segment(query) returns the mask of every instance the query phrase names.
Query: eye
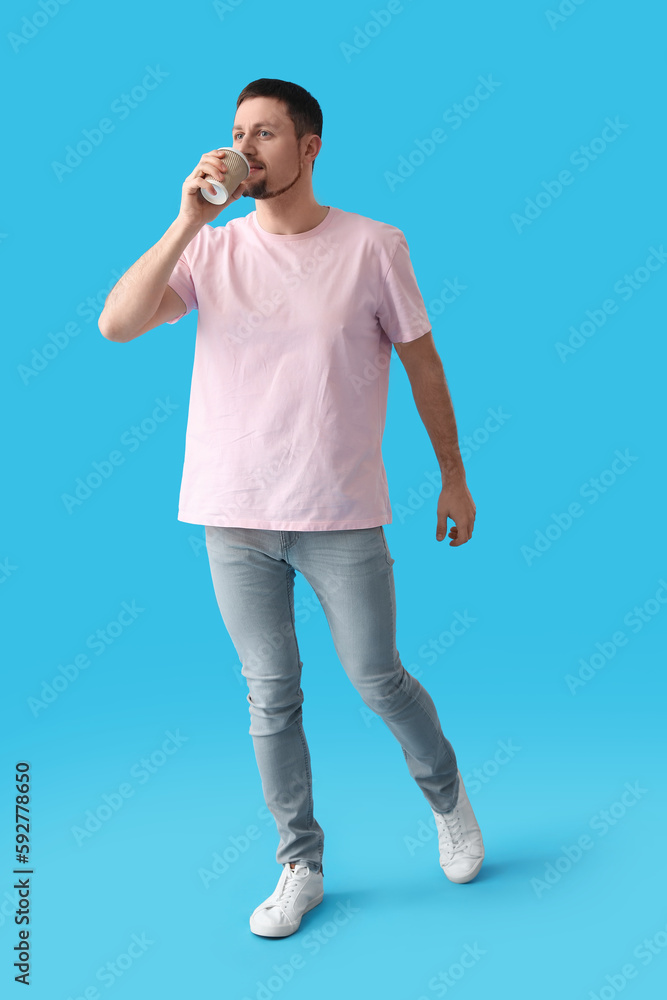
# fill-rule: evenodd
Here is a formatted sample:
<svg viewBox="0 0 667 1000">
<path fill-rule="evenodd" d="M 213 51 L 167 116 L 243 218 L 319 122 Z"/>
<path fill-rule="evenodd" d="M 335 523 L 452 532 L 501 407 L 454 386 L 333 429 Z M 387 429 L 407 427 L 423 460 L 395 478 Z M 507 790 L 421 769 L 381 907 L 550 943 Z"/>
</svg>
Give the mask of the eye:
<svg viewBox="0 0 667 1000">
<path fill-rule="evenodd" d="M 243 133 L 238 132 L 234 134 L 233 139 L 236 140 L 239 136 L 243 134 Z M 266 130 L 260 130 L 260 134 L 263 133 L 269 135 L 271 133 Z"/>
</svg>

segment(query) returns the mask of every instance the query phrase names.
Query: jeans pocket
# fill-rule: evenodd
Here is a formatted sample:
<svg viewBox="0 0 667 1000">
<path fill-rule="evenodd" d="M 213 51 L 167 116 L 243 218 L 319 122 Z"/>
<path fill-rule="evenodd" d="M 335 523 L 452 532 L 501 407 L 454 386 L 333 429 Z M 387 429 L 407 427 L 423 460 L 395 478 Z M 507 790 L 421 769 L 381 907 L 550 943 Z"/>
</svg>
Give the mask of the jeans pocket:
<svg viewBox="0 0 667 1000">
<path fill-rule="evenodd" d="M 380 529 L 385 555 L 386 561 L 389 566 L 393 566 L 395 560 L 391 556 L 388 547 L 383 526 L 380 526 L 379 531 Z"/>
</svg>

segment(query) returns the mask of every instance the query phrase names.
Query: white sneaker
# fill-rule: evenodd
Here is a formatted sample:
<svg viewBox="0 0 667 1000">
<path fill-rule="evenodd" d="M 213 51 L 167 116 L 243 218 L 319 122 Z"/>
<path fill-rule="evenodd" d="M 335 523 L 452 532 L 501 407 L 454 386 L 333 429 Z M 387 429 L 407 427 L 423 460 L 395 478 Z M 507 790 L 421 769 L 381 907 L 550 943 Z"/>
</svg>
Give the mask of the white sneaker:
<svg viewBox="0 0 667 1000">
<path fill-rule="evenodd" d="M 465 883 L 470 881 L 479 873 L 485 854 L 481 832 L 466 792 L 462 777 L 459 770 L 459 789 L 457 805 L 449 813 L 439 813 L 433 810 L 437 826 L 440 852 L 440 864 L 445 874 L 450 881 L 457 883 Z"/>
<path fill-rule="evenodd" d="M 299 928 L 302 916 L 321 902 L 323 898 L 323 871 L 315 872 L 310 870 L 306 864 L 296 863 L 293 870 L 289 863 L 285 863 L 275 891 L 254 910 L 250 917 L 250 929 L 254 934 L 270 937 L 283 937 L 292 934 Z"/>
</svg>

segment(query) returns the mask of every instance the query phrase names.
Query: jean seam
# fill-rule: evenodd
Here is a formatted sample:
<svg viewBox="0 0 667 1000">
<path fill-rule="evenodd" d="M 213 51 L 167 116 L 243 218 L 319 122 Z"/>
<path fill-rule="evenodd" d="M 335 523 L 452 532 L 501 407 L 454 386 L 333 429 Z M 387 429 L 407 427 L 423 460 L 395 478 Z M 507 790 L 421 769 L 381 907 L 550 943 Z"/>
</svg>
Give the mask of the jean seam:
<svg viewBox="0 0 667 1000">
<path fill-rule="evenodd" d="M 393 564 L 391 555 L 390 555 L 383 526 L 380 526 L 381 535 L 384 547 L 385 554 L 385 558 L 387 565 L 392 566 Z"/>
<path fill-rule="evenodd" d="M 445 752 L 446 757 L 450 756 L 447 750 L 441 725 L 432 718 L 428 709 L 414 693 L 410 692 L 410 698 L 424 714 L 429 720 L 437 734 L 437 739 L 440 746 Z M 391 612 L 392 626 L 392 633 L 395 638 L 396 632 L 396 620 L 394 608 L 394 602 L 391 598 L 391 588 L 388 574 L 386 578 L 387 587 L 389 591 L 389 604 Z M 404 679 L 406 675 L 412 678 L 418 683 L 418 679 L 411 676 L 402 663 L 400 656 L 397 649 L 397 653 L 402 669 L 402 673 L 399 683 L 404 683 Z M 408 757 L 405 748 L 400 745 L 407 762 Z M 383 536 L 384 538 L 384 532 L 381 528 Z"/>
<path fill-rule="evenodd" d="M 305 770 L 308 784 L 308 815 L 307 819 L 308 825 L 312 826 L 314 815 L 314 802 L 312 792 L 312 773 L 310 765 L 306 738 L 302 720 L 302 709 L 297 720 L 297 729 L 301 743 Z M 294 572 L 293 568 L 288 565 L 285 576 L 288 602 L 298 664 L 301 672 L 301 666 L 300 654 L 296 632 L 295 618 L 293 598 L 293 588 L 290 584 L 290 571 Z M 323 852 L 322 834 L 318 839 L 318 846 L 320 859 Z M 301 678 L 298 685 L 301 689 Z"/>
</svg>

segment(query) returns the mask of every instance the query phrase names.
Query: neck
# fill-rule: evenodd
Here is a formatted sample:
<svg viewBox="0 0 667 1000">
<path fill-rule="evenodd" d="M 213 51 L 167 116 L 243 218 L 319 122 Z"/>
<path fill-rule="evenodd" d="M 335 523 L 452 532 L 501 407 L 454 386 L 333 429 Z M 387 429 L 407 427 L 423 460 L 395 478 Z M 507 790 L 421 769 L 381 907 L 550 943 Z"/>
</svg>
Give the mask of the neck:
<svg viewBox="0 0 667 1000">
<path fill-rule="evenodd" d="M 257 221 L 263 230 L 273 234 L 294 235 L 308 231 L 319 225 L 328 214 L 329 207 L 320 205 L 315 199 L 311 187 L 307 193 L 292 189 L 275 198 L 257 199 L 255 203 Z"/>
</svg>

